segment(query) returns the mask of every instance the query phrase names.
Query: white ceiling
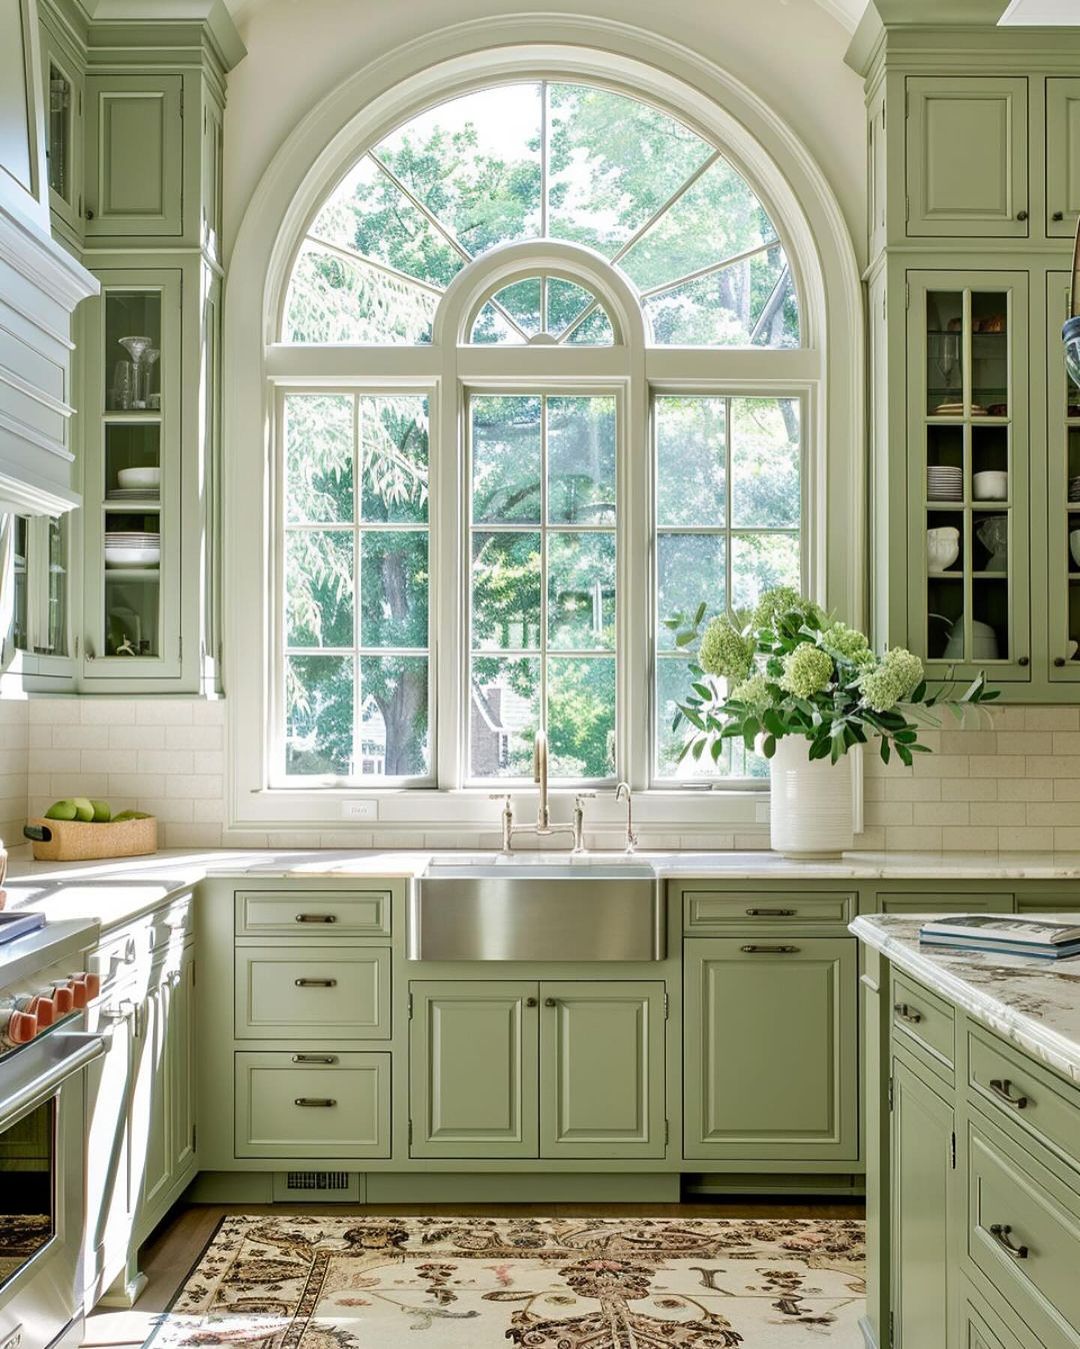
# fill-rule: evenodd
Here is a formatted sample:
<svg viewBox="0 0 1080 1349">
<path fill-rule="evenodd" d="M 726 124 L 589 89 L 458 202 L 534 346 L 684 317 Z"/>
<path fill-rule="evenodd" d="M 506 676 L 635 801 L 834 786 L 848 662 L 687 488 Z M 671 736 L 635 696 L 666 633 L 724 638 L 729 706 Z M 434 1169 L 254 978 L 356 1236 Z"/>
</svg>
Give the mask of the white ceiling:
<svg viewBox="0 0 1080 1349">
<path fill-rule="evenodd" d="M 1080 0 L 1012 0 L 999 20 L 999 24 L 1008 25 L 1053 26 L 1080 26 Z"/>
</svg>

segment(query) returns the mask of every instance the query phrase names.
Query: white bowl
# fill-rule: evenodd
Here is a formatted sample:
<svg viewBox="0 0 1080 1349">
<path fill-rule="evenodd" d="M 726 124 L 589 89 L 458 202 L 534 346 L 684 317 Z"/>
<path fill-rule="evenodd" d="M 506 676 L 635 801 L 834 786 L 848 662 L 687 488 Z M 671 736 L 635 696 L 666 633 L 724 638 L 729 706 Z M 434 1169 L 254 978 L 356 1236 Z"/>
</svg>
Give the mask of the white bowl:
<svg viewBox="0 0 1080 1349">
<path fill-rule="evenodd" d="M 944 526 L 927 530 L 927 554 L 929 566 L 932 571 L 940 571 L 946 569 L 958 558 L 960 550 L 959 530 L 952 526 Z"/>
<path fill-rule="evenodd" d="M 1070 532 L 1069 537 L 1069 544 L 1072 557 L 1077 566 L 1080 566 L 1080 528 Z"/>
<path fill-rule="evenodd" d="M 142 568 L 157 567 L 160 562 L 161 551 L 160 546 L 130 545 L 106 545 L 104 552 L 106 568 Z"/>
<path fill-rule="evenodd" d="M 161 481 L 161 467 L 131 467 L 118 470 L 117 475 L 117 483 L 122 488 L 159 488 Z"/>
<path fill-rule="evenodd" d="M 972 480 L 973 497 L 978 500 L 1006 500 L 1008 495 L 1008 473 L 1000 470 L 986 470 L 975 473 Z"/>
</svg>

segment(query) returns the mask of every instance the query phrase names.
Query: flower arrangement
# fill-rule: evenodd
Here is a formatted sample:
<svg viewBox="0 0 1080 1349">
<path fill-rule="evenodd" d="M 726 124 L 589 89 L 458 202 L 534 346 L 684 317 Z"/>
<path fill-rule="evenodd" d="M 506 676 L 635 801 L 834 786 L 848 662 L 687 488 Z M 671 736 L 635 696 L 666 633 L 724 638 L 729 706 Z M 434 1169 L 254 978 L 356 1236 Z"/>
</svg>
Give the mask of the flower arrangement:
<svg viewBox="0 0 1080 1349">
<path fill-rule="evenodd" d="M 675 634 L 676 645 L 692 654 L 690 692 L 676 712 L 674 728 L 687 721 L 693 729 L 680 755 L 699 759 L 707 752 L 718 760 L 725 740 L 736 738 L 772 759 L 778 739 L 799 735 L 810 742 L 809 759 L 838 761 L 852 746 L 878 738 L 882 760 L 888 764 L 893 753 L 909 767 L 915 754 L 930 751 L 918 742 L 919 720 L 936 724 L 928 709 L 946 706 L 962 719 L 965 708 L 997 698 L 981 672 L 959 696 L 950 697 L 945 687 L 930 693 L 919 657 L 899 646 L 876 656 L 862 633 L 840 622 L 787 586 L 766 590 L 750 615 L 712 618 L 701 631 L 706 607 L 703 603 L 692 616 L 677 614 L 664 622 Z"/>
</svg>

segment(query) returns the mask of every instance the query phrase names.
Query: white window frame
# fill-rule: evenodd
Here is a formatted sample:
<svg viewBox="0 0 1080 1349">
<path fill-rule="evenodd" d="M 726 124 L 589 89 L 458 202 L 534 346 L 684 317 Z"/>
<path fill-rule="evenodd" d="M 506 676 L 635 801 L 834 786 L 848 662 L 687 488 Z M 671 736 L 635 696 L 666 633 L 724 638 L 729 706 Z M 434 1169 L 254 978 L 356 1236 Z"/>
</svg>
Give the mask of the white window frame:
<svg viewBox="0 0 1080 1349">
<path fill-rule="evenodd" d="M 808 505 L 803 524 L 819 526 L 807 543 L 806 589 L 856 623 L 862 620 L 865 594 L 861 376 L 863 316 L 858 268 L 845 222 L 825 175 L 780 118 L 718 67 L 613 24 L 598 45 L 595 24 L 553 15 L 494 19 L 470 34 L 449 29 L 358 72 L 310 115 L 278 154 L 249 205 L 234 247 L 226 309 L 226 382 L 230 435 L 226 505 L 228 636 L 225 652 L 225 687 L 234 704 L 229 720 L 227 839 L 252 841 L 273 834 L 339 840 L 471 846 L 491 837 L 489 788 L 463 789 L 462 670 L 437 641 L 438 776 L 434 791 L 376 791 L 370 782 L 324 791 L 272 789 L 266 777 L 267 673 L 273 649 L 263 612 L 273 544 L 267 398 L 279 382 L 311 388 L 372 383 L 401 387 L 428 381 L 436 351 L 433 442 L 448 443 L 442 424 L 459 431 L 461 385 L 534 380 L 538 368 L 522 363 L 545 348 L 468 348 L 436 341 L 426 348 L 288 347 L 276 338 L 292 261 L 309 221 L 334 185 L 369 146 L 423 108 L 504 78 L 594 81 L 668 109 L 717 145 L 757 191 L 783 242 L 800 302 L 801 348 L 784 350 L 631 347 L 629 377 L 612 369 L 613 348 L 545 349 L 560 387 L 580 371 L 593 380 L 626 379 L 627 451 L 635 473 L 621 521 L 627 536 L 650 540 L 648 391 L 710 390 L 804 397 Z M 638 736 L 629 747 L 620 727 L 619 763 L 641 798 L 637 816 L 656 836 L 698 838 L 715 829 L 752 830 L 763 822 L 750 793 L 728 790 L 722 780 L 706 791 L 680 782 L 651 791 L 651 736 Z M 619 591 L 636 599 L 630 642 L 639 657 L 621 662 L 619 689 L 631 709 L 650 706 L 650 548 L 621 549 Z M 432 521 L 432 607 L 462 633 L 463 597 L 446 591 L 446 559 L 455 578 L 462 554 L 460 464 L 440 454 L 431 491 L 449 492 L 458 509 Z M 339 796 L 378 796 L 378 825 L 344 826 Z M 535 273 L 546 261 L 529 242 L 528 260 L 499 249 L 499 262 L 518 263 Z M 600 798 L 592 810 L 599 828 L 619 821 L 619 810 Z M 492 253 L 463 269 L 453 287 L 479 263 L 491 284 Z M 253 500 L 249 487 L 261 476 L 264 488 Z M 560 271 L 563 259 L 549 256 L 545 265 Z"/>
</svg>

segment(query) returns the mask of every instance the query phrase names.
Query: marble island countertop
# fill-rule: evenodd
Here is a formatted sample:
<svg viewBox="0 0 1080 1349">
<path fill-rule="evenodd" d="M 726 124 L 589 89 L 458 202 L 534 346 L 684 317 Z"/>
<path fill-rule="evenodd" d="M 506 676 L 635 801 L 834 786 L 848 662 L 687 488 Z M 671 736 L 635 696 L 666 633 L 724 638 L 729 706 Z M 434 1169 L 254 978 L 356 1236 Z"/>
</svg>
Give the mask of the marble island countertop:
<svg viewBox="0 0 1080 1349">
<path fill-rule="evenodd" d="M 919 943 L 918 932 L 922 919 L 916 916 L 867 915 L 856 918 L 849 928 L 860 939 L 917 980 L 1035 1058 L 1080 1085 L 1080 956 L 1059 961 L 934 947 Z M 1063 915 L 1039 914 L 1040 918 L 1061 917 L 1063 922 L 1076 921 L 1076 913 Z"/>
<path fill-rule="evenodd" d="M 261 880 L 336 878 L 416 878 L 434 859 L 461 864 L 502 862 L 500 854 L 433 849 L 417 850 L 175 849 L 140 857 L 76 863 L 35 862 L 28 847 L 12 850 L 6 886 L 10 906 L 44 908 L 52 918 L 96 917 L 106 929 L 135 918 L 209 877 Z M 565 850 L 519 851 L 504 860 L 538 866 L 630 862 L 650 864 L 660 879 L 692 877 L 796 885 L 804 881 L 853 882 L 933 880 L 946 889 L 951 882 L 1004 881 L 1080 880 L 1080 853 L 849 853 L 838 859 L 790 859 L 769 851 L 745 851 L 638 853 L 628 858 L 622 853 L 596 853 L 573 859 Z"/>
</svg>

